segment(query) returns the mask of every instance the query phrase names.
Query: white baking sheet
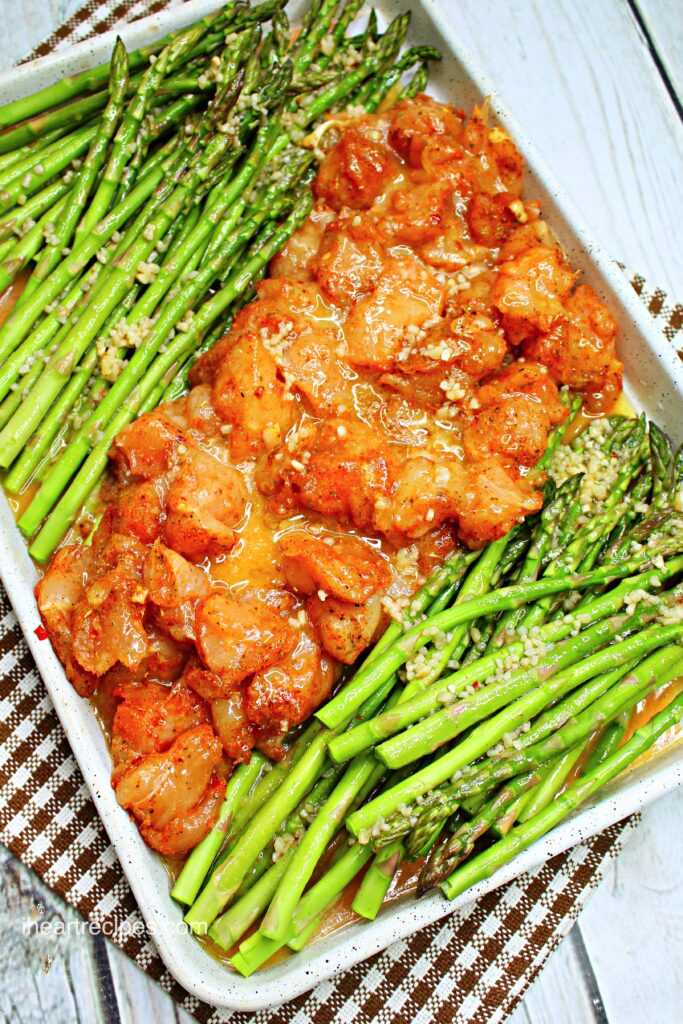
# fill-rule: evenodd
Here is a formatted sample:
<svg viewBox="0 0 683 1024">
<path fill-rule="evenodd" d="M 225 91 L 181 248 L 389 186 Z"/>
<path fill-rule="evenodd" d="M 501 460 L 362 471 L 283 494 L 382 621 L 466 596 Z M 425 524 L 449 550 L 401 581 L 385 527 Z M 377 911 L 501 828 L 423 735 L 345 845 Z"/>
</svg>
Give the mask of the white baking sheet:
<svg viewBox="0 0 683 1024">
<path fill-rule="evenodd" d="M 40 621 L 33 595 L 36 573 L 5 497 L 0 494 L 0 574 L 84 776 L 151 933 L 169 970 L 188 991 L 214 1005 L 249 1011 L 267 1008 L 295 997 L 322 980 L 353 965 L 604 828 L 681 784 L 683 765 L 679 742 L 604 790 L 596 800 L 489 879 L 449 905 L 439 894 L 417 901 L 407 898 L 384 909 L 375 922 L 359 923 L 246 980 L 211 958 L 193 939 L 182 922 L 182 909 L 170 900 L 168 877 L 159 859 L 143 843 L 135 826 L 118 805 L 109 780 L 110 760 L 105 741 L 88 703 L 75 694 L 49 644 L 38 640 L 33 631 Z M 544 214 L 566 248 L 572 263 L 618 315 L 621 327 L 620 354 L 626 365 L 626 392 L 637 409 L 645 409 L 678 443 L 683 439 L 682 410 L 683 368 L 616 266 L 591 237 L 590 232 L 474 60 L 460 45 L 455 27 L 449 21 L 449 0 L 390 0 L 377 6 L 386 19 L 409 6 L 413 14 L 409 43 L 432 43 L 441 49 L 445 60 L 433 71 L 429 92 L 466 109 L 490 95 L 494 115 L 509 130 L 525 158 L 527 168 L 526 195 L 542 197 Z M 0 75 L 0 102 L 4 103 L 108 59 L 116 33 L 109 33 L 78 44 L 62 55 L 47 57 Z M 193 0 L 119 30 L 128 47 L 133 49 L 196 20 L 221 5 L 213 0 Z M 290 6 L 295 15 L 302 3 Z"/>
</svg>

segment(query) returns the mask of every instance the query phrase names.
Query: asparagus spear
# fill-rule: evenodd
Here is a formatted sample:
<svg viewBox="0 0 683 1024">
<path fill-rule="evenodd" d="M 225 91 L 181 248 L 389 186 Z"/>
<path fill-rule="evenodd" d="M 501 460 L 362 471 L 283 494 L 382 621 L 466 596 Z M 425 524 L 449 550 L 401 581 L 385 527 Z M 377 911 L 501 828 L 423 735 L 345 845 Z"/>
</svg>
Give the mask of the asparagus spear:
<svg viewBox="0 0 683 1024">
<path fill-rule="evenodd" d="M 486 802 L 478 813 L 457 829 L 445 844 L 435 847 L 420 874 L 418 884 L 418 895 L 423 895 L 450 874 L 456 866 L 470 856 L 477 841 L 493 828 L 495 824 L 506 816 L 514 805 L 541 781 L 540 772 L 532 770 L 511 780 L 498 791 L 493 798 Z M 417 842 L 426 830 L 424 824 L 418 834 Z"/>
<path fill-rule="evenodd" d="M 595 747 L 588 759 L 584 768 L 584 774 L 589 773 L 619 748 L 626 732 L 632 713 L 632 709 L 628 708 L 607 725 L 601 734 Z"/>
<path fill-rule="evenodd" d="M 68 129 L 64 128 L 47 133 L 34 141 L 21 148 L 4 154 L 0 154 L 0 174 L 3 180 L 6 173 L 9 169 L 19 162 L 28 158 L 33 161 L 39 151 L 48 147 L 68 133 Z"/>
<path fill-rule="evenodd" d="M 376 853 L 373 860 L 365 874 L 352 904 L 352 909 L 359 915 L 369 920 L 374 920 L 378 913 L 405 853 L 405 848 L 401 839 L 388 844 Z"/>
<path fill-rule="evenodd" d="M 347 812 L 359 793 L 377 771 L 377 763 L 371 755 L 361 755 L 348 767 L 339 783 L 322 808 L 300 842 L 261 925 L 260 932 L 270 939 L 286 939 L 294 910 L 315 867 L 328 845 L 341 826 Z"/>
<path fill-rule="evenodd" d="M 620 469 L 610 488 L 610 492 L 602 507 L 577 530 L 573 538 L 565 546 L 566 531 L 575 515 L 579 512 L 579 502 L 567 518 L 560 538 L 562 553 L 545 568 L 544 577 L 560 575 L 568 571 L 589 571 L 595 563 L 604 541 L 623 514 L 624 507 L 619 503 L 639 471 L 644 457 L 643 446 L 646 430 L 646 423 L 642 418 L 637 421 L 626 421 L 625 426 L 607 439 L 606 448 L 608 453 L 618 444 L 620 451 Z M 529 627 L 543 621 L 550 613 L 554 605 L 553 597 L 548 597 L 528 609 L 521 621 L 522 625 Z M 579 437 L 578 444 L 582 443 Z"/>
<path fill-rule="evenodd" d="M 547 706 L 548 700 L 572 689 L 582 680 L 611 669 L 637 655 L 644 656 L 651 651 L 676 641 L 683 633 L 683 626 L 652 626 L 624 641 L 613 645 L 554 677 L 536 691 L 522 697 L 474 730 L 466 739 L 450 751 L 353 813 L 347 820 L 347 826 L 355 837 L 366 832 L 374 823 L 396 811 L 401 804 L 409 803 L 438 786 L 484 753 L 506 733 L 527 721 L 529 716 Z"/>
<path fill-rule="evenodd" d="M 400 57 L 396 63 L 381 75 L 376 83 L 369 83 L 356 98 L 370 113 L 377 110 L 391 93 L 400 81 L 403 74 L 417 64 L 423 65 L 430 61 L 441 61 L 441 53 L 436 48 L 429 46 L 417 46 L 410 49 Z"/>
<path fill-rule="evenodd" d="M 309 790 L 325 760 L 326 735 L 323 731 L 315 738 L 283 785 L 279 788 L 253 817 L 247 830 L 237 842 L 229 855 L 217 871 L 212 875 L 198 899 L 185 916 L 185 920 L 192 930 L 199 934 L 205 934 L 209 926 L 238 890 L 244 875 L 252 862 L 266 845 L 271 837 L 273 829 L 292 812 L 300 800 Z"/>
<path fill-rule="evenodd" d="M 330 753 L 334 760 L 343 761 L 413 723 L 438 710 L 456 694 L 464 692 L 468 686 L 478 685 L 497 669 L 501 656 L 498 650 L 476 662 L 436 682 L 414 697 L 331 741 Z M 636 590 L 659 584 L 666 576 L 675 574 L 683 569 L 683 556 L 671 559 L 663 576 L 659 575 L 660 570 L 649 571 L 627 579 L 611 592 L 595 599 L 581 611 L 588 621 L 595 621 L 619 612 L 629 594 Z M 571 614 L 537 629 L 536 637 L 540 644 L 553 644 L 567 637 L 580 623 Z M 520 640 L 506 646 L 506 653 L 510 659 L 524 655 L 525 642 Z M 329 724 L 332 719 L 327 710 L 338 698 L 333 698 L 316 716 Z M 482 691 L 476 700 L 487 700 L 488 685 Z"/>
<path fill-rule="evenodd" d="M 618 750 L 605 759 L 601 764 L 575 782 L 547 808 L 538 815 L 514 828 L 505 838 L 471 859 L 455 871 L 441 886 L 446 897 L 451 900 L 479 882 L 487 878 L 515 856 L 560 823 L 564 818 L 583 803 L 600 788 L 620 774 L 638 757 L 647 751 L 659 736 L 680 721 L 683 714 L 683 693 L 649 722 L 635 732 L 632 738 Z"/>
<path fill-rule="evenodd" d="M 76 129 L 69 133 L 51 133 L 59 136 L 41 149 L 36 149 L 36 144 L 16 151 L 16 158 L 4 172 L 0 172 L 0 188 L 6 188 L 10 184 L 15 183 L 20 186 L 28 174 L 31 178 L 36 174 L 44 174 L 46 161 L 52 161 L 55 166 L 60 166 L 55 159 L 65 152 L 72 153 L 75 145 L 77 147 L 97 128 L 93 123 Z M 27 180 L 25 188 L 31 183 Z"/>
<path fill-rule="evenodd" d="M 0 436 L 0 464 L 9 465 L 19 452 L 59 392 L 67 381 L 73 367 L 112 311 L 133 285 L 140 266 L 147 261 L 151 253 L 181 212 L 189 199 L 201 189 L 204 172 L 218 161 L 227 143 L 215 138 L 198 157 L 174 188 L 174 181 L 164 185 L 164 199 L 154 213 L 144 233 L 131 244 L 93 295 L 86 309 L 52 357 L 32 394 L 31 402 L 26 404 Z M 55 275 L 54 273 L 33 293 L 36 297 Z"/>
<path fill-rule="evenodd" d="M 11 179 L 5 182 L 0 191 L 0 211 L 7 210 L 23 203 L 25 199 L 42 189 L 53 177 L 67 170 L 73 161 L 84 154 L 99 130 L 97 124 L 89 124 L 56 143 L 52 149 L 45 151 L 39 162 L 26 169 L 21 169 L 19 164 L 13 165 Z M 2 146 L 2 136 L 0 136 L 0 150 Z"/>
<path fill-rule="evenodd" d="M 29 301 L 14 309 L 0 329 L 0 361 L 4 361 L 7 357 L 27 335 L 47 306 L 58 297 L 74 278 L 82 272 L 96 254 L 112 237 L 148 200 L 164 180 L 164 167 L 154 167 L 139 183 L 123 203 L 113 209 L 73 250 L 31 296 Z M 0 377 L 0 390 L 5 386 L 8 376 L 5 367 Z"/>
<path fill-rule="evenodd" d="M 426 63 L 422 63 L 414 73 L 413 77 L 400 94 L 399 99 L 415 98 L 419 94 L 425 91 L 429 78 L 429 68 Z"/>
<path fill-rule="evenodd" d="M 29 392 L 32 385 L 41 371 L 42 367 L 40 362 L 36 361 L 33 365 L 29 366 L 18 382 L 14 386 L 14 390 L 11 391 L 0 405 L 0 426 L 4 425 L 11 417 Z"/>
<path fill-rule="evenodd" d="M 214 921 L 209 931 L 210 936 L 222 949 L 228 949 L 242 938 L 244 934 L 262 915 L 275 894 L 283 876 L 295 851 L 295 847 L 291 847 L 284 855 L 273 862 L 268 869 L 254 885 L 224 913 Z"/>
<path fill-rule="evenodd" d="M 580 487 L 582 478 L 581 474 L 576 474 L 564 481 L 550 501 L 545 504 L 541 512 L 540 521 L 525 561 L 520 571 L 518 582 L 535 580 L 544 567 L 549 553 L 559 542 L 559 534 Z M 497 621 L 495 631 L 488 646 L 487 651 L 504 640 L 506 632 L 512 633 L 523 618 L 525 613 L 522 608 L 504 613 Z"/>
<path fill-rule="evenodd" d="M 68 384 L 52 407 L 48 416 L 28 444 L 4 480 L 4 489 L 11 494 L 18 494 L 30 479 L 62 428 L 66 419 L 74 409 L 74 403 L 87 386 L 91 378 L 92 367 L 87 359 L 73 375 Z M 40 373 L 39 363 L 36 367 Z"/>
<path fill-rule="evenodd" d="M 230 959 L 232 964 L 243 976 L 248 976 L 260 967 L 286 944 L 295 949 L 301 948 L 314 932 L 324 913 L 335 901 L 347 885 L 360 871 L 371 855 L 371 850 L 354 845 L 346 851 L 300 901 L 290 927 L 288 941 L 267 938 L 258 931 L 242 943 L 238 953 Z"/>
<path fill-rule="evenodd" d="M 541 779 L 539 783 L 525 798 L 518 809 L 517 820 L 523 822 L 539 813 L 553 800 L 563 787 L 568 777 L 586 751 L 586 744 L 579 744 L 550 764 L 546 770 L 541 773 Z"/>
<path fill-rule="evenodd" d="M 339 0 L 323 0 L 309 28 L 304 28 L 300 34 L 293 49 L 295 73 L 300 74 L 306 70 L 313 60 L 320 42 L 327 32 L 332 22 Z"/>
<path fill-rule="evenodd" d="M 199 845 L 194 848 L 187 860 L 171 892 L 171 896 L 179 902 L 191 905 L 196 897 L 200 887 L 229 830 L 240 805 L 263 769 L 267 758 L 255 751 L 249 763 L 238 766 L 229 780 L 223 804 L 214 827 Z"/>
<path fill-rule="evenodd" d="M 292 922 L 295 936 L 286 943 L 292 950 L 296 951 L 302 948 L 309 940 L 321 921 L 324 914 L 334 903 L 349 882 L 358 875 L 369 859 L 371 853 L 356 844 L 347 849 L 324 875 L 304 896 L 297 907 Z"/>
<path fill-rule="evenodd" d="M 344 769 L 329 767 L 325 764 L 321 773 L 309 791 L 300 801 L 295 809 L 278 828 L 245 875 L 234 898 L 237 902 L 246 894 L 268 869 L 271 862 L 278 860 L 286 852 L 290 852 L 292 845 L 299 843 L 309 825 L 324 806 L 339 780 Z M 231 852 L 235 837 L 239 839 L 243 828 L 234 828 L 232 841 L 227 843 L 212 866 L 213 872 L 219 867 Z M 250 819 L 251 814 L 246 814 L 244 820 L 247 824 Z"/>
<path fill-rule="evenodd" d="M 482 595 L 490 589 L 492 578 L 511 538 L 511 532 L 504 537 L 489 544 L 482 555 L 472 568 L 455 600 L 455 604 L 471 601 L 473 597 Z M 436 649 L 429 660 L 427 673 L 421 680 L 421 686 L 427 686 L 442 675 L 443 671 L 452 659 L 456 660 L 461 656 L 468 630 L 468 622 L 463 622 L 455 628 L 446 644 L 440 649 Z"/>
<path fill-rule="evenodd" d="M 5 290 L 18 276 L 45 243 L 44 232 L 47 225 L 55 216 L 59 219 L 69 198 L 67 197 L 60 200 L 49 210 L 17 241 L 12 243 L 9 249 L 0 261 L 0 292 Z M 21 294 L 15 307 L 20 304 Z"/>
<path fill-rule="evenodd" d="M 111 62 L 111 76 L 109 90 L 109 100 L 98 127 L 98 131 L 91 144 L 82 166 L 77 175 L 73 189 L 61 210 L 55 229 L 55 238 L 46 247 L 24 291 L 29 295 L 49 274 L 61 259 L 63 250 L 70 242 L 79 217 L 88 200 L 90 192 L 104 161 L 108 146 L 121 117 L 128 80 L 128 61 L 123 43 L 117 38 Z M 94 223 L 100 218 L 95 218 Z"/>
<path fill-rule="evenodd" d="M 504 751 L 499 755 L 492 755 L 480 764 L 473 763 L 445 790 L 435 790 L 424 813 L 424 825 L 439 821 L 453 813 L 459 802 L 465 798 L 490 791 L 497 784 L 513 777 L 520 772 L 533 770 L 588 737 L 606 721 L 622 713 L 623 709 L 631 706 L 660 681 L 669 681 L 680 671 L 680 653 L 674 644 L 657 651 L 630 672 L 625 673 L 621 664 L 605 673 L 610 686 L 606 695 L 545 740 L 512 752 Z M 410 814 L 399 814 L 383 832 L 382 839 L 387 842 L 411 828 Z"/>
<path fill-rule="evenodd" d="M 44 133 L 50 131 L 53 115 L 59 111 L 71 109 L 74 105 L 73 100 L 94 92 L 106 83 L 110 73 L 110 62 L 105 63 L 74 76 L 68 76 L 36 93 L 0 107 L 0 130 L 33 119 L 33 130 L 27 138 L 42 138 Z M 226 32 L 235 32 L 252 24 L 268 20 L 281 6 L 282 0 L 270 0 L 254 7 L 240 1 L 226 4 L 221 10 L 194 23 L 193 28 L 204 31 L 201 38 L 185 56 L 185 60 L 190 64 L 198 58 L 206 58 L 225 43 Z M 186 29 L 180 29 L 156 42 L 129 54 L 130 69 L 137 72 L 149 65 L 163 49 L 175 41 Z M 4 139 L 9 135 L 11 140 L 4 144 L 10 149 L 22 136 L 12 136 L 10 132 L 4 132 L 0 138 Z"/>
<path fill-rule="evenodd" d="M 468 698 L 446 706 L 399 735 L 380 744 L 375 753 L 390 767 L 400 767 L 436 749 L 491 713 L 532 691 L 532 695 L 547 680 L 553 681 L 556 675 L 569 670 L 572 666 L 585 664 L 585 657 L 616 638 L 624 635 L 656 616 L 656 610 L 646 606 L 630 617 L 620 615 L 599 621 L 585 630 L 557 645 L 534 665 L 520 668 Z"/>
<path fill-rule="evenodd" d="M 54 209 L 57 202 L 71 190 L 71 184 L 61 179 L 57 179 L 35 194 L 24 204 L 0 216 L 0 240 L 12 240 L 14 234 L 22 232 L 25 225 L 31 221 L 41 218 L 45 213 Z"/>
</svg>

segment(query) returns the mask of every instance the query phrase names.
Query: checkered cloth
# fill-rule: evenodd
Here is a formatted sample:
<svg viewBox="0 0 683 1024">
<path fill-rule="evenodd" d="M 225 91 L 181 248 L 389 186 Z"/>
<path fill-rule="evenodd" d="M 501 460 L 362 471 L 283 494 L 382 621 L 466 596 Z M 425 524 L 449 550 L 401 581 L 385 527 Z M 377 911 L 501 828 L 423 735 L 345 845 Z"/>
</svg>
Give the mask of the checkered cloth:
<svg viewBox="0 0 683 1024">
<path fill-rule="evenodd" d="M 198 1020 L 213 1024 L 323 1024 L 338 1019 L 354 1024 L 426 1024 L 430 1022 L 490 1024 L 502 1021 L 513 1010 L 548 958 L 569 930 L 639 818 L 633 816 L 445 919 L 434 924 L 284 1006 L 252 1014 L 217 1010 L 197 1000 L 178 985 L 166 970 L 152 942 L 38 674 L 5 594 L 0 594 L 0 840 L 70 904 L 94 923 Z M 164 2 L 91 0 L 29 56 L 40 56 L 167 6 Z M 668 305 L 663 291 L 650 291 L 642 277 L 631 281 L 673 345 L 683 325 L 683 307 Z"/>
</svg>

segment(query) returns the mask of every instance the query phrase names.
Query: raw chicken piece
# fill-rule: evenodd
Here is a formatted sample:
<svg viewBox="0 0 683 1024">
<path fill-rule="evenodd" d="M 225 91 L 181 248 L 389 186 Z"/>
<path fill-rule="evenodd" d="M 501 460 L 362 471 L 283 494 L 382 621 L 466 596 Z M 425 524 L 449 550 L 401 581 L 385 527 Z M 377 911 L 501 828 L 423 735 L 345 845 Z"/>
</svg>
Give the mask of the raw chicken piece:
<svg viewBox="0 0 683 1024">
<path fill-rule="evenodd" d="M 538 363 L 513 363 L 513 364 L 489 380 L 478 392 L 479 410 L 462 436 L 466 454 L 473 462 L 491 455 L 499 455 L 514 472 L 534 467 L 547 448 L 549 427 L 562 422 L 567 414 L 567 408 L 561 403 L 555 384 L 544 366 Z"/>
<path fill-rule="evenodd" d="M 120 488 L 112 505 L 107 513 L 111 519 L 112 527 L 115 532 L 131 534 L 143 543 L 150 544 L 161 535 L 165 518 L 165 505 L 166 481 L 162 476 L 130 484 L 124 488 Z"/>
<path fill-rule="evenodd" d="M 142 684 L 124 683 L 115 687 L 114 696 L 120 701 L 115 712 L 112 729 L 114 762 L 117 769 L 142 755 L 166 751 L 178 737 L 189 730 L 209 721 L 208 705 L 181 680 L 170 687 L 150 682 Z"/>
<path fill-rule="evenodd" d="M 477 243 L 491 248 L 498 247 L 504 243 L 519 223 L 511 207 L 511 203 L 515 201 L 515 196 L 507 192 L 500 192 L 493 195 L 478 193 L 472 197 L 467 209 L 467 221 L 472 237 Z"/>
<path fill-rule="evenodd" d="M 314 206 L 306 222 L 293 234 L 280 252 L 270 262 L 269 270 L 271 278 L 284 277 L 305 281 L 311 279 L 310 262 L 317 252 L 327 224 L 335 219 L 335 212 L 326 206 L 324 202 L 318 201 Z"/>
<path fill-rule="evenodd" d="M 164 406 L 145 414 L 124 428 L 116 437 L 109 454 L 118 465 L 125 465 L 133 476 L 148 479 L 157 477 L 169 469 L 174 463 L 178 447 L 187 445 L 187 435 L 174 419 L 164 413 Z"/>
<path fill-rule="evenodd" d="M 523 160 L 510 136 L 500 127 L 488 128 L 488 100 L 481 108 L 475 106 L 463 134 L 463 144 L 469 155 L 468 163 L 470 180 L 479 192 L 493 193 L 507 191 L 519 197 L 522 188 L 523 170 Z"/>
<path fill-rule="evenodd" d="M 222 421 L 233 428 L 231 436 L 231 455 L 237 461 L 258 455 L 268 447 L 268 435 L 276 431 L 278 436 L 283 436 L 294 422 L 294 411 L 292 403 L 284 398 L 291 398 L 284 377 L 275 360 L 266 348 L 259 334 L 244 332 L 228 334 L 229 344 L 221 360 L 213 388 L 213 404 Z"/>
<path fill-rule="evenodd" d="M 210 584 L 205 572 L 190 562 L 177 552 L 157 540 L 146 555 L 143 571 L 143 579 L 148 591 L 149 599 L 158 606 L 164 608 L 172 608 L 207 595 L 210 589 Z"/>
<path fill-rule="evenodd" d="M 325 332 L 307 329 L 292 340 L 283 344 L 279 363 L 291 388 L 299 392 L 304 399 L 305 406 L 316 416 L 323 416 L 353 406 L 353 394 L 348 365 L 340 359 L 340 342 Z M 280 440 L 281 429 L 273 439 Z"/>
<path fill-rule="evenodd" d="M 391 195 L 387 210 L 383 213 L 377 223 L 382 235 L 389 245 L 403 244 L 414 247 L 430 242 L 445 232 L 454 219 L 456 197 L 452 183 L 445 181 L 436 181 L 395 190 Z"/>
<path fill-rule="evenodd" d="M 426 147 L 431 143 L 446 141 L 452 145 L 461 143 L 463 136 L 464 113 L 447 104 L 440 104 L 423 94 L 414 99 L 401 101 L 394 106 L 390 114 L 391 125 L 389 133 L 389 140 L 398 154 L 414 168 L 424 167 L 423 159 Z"/>
<path fill-rule="evenodd" d="M 199 603 L 196 614 L 196 631 L 198 652 L 205 665 L 220 676 L 229 685 L 236 687 L 249 675 L 269 667 L 279 661 L 295 647 L 298 636 L 289 624 L 262 602 L 237 600 L 224 591 L 216 591 Z"/>
<path fill-rule="evenodd" d="M 474 462 L 489 455 L 498 455 L 517 469 L 534 466 L 546 450 L 548 439 L 548 417 L 542 405 L 533 396 L 517 395 L 502 398 L 479 411 L 474 420 L 467 428 L 463 436 L 465 453 Z"/>
<path fill-rule="evenodd" d="M 235 541 L 235 528 L 244 514 L 246 506 L 246 494 L 243 479 L 237 470 L 200 449 L 192 448 L 183 452 L 171 477 L 166 501 L 167 517 L 164 527 L 164 537 L 167 544 L 190 560 L 199 561 L 213 551 L 230 549 Z"/>
<path fill-rule="evenodd" d="M 396 484 L 387 503 L 375 508 L 374 527 L 398 545 L 423 536 L 448 521 L 457 519 L 460 511 L 460 497 L 466 485 L 466 473 L 461 462 L 456 458 L 416 455 L 405 461 L 397 475 Z"/>
<path fill-rule="evenodd" d="M 385 190 L 391 181 L 399 172 L 400 166 L 390 148 L 379 141 L 375 141 L 364 134 L 359 127 L 351 127 L 344 132 L 340 141 L 326 155 L 321 163 L 314 185 L 315 194 L 336 211 L 346 207 L 357 210 L 368 209 Z"/>
<path fill-rule="evenodd" d="M 294 321 L 320 328 L 324 319 L 329 317 L 329 308 L 315 283 L 279 277 L 264 280 L 256 286 L 258 299 L 245 306 L 235 317 L 233 331 L 259 331 L 266 328 L 269 333 L 276 333 L 284 321 Z"/>
<path fill-rule="evenodd" d="M 503 370 L 487 380 L 477 393 L 480 406 L 484 408 L 506 398 L 523 395 L 531 398 L 542 407 L 550 425 L 556 425 L 564 421 L 567 415 L 567 409 L 560 399 L 557 387 L 545 366 L 537 362 L 527 361 L 520 361 L 511 364 Z"/>
<path fill-rule="evenodd" d="M 299 530 L 285 534 L 279 540 L 282 570 L 289 585 L 297 592 L 308 595 L 322 592 L 335 598 L 356 603 L 364 603 L 375 593 L 389 584 L 391 576 L 386 562 L 376 550 L 357 538 L 349 536 L 320 538 Z"/>
<path fill-rule="evenodd" d="M 474 465 L 468 476 L 468 485 L 460 500 L 459 519 L 459 534 L 462 540 L 474 549 L 504 535 L 517 523 L 542 506 L 541 492 L 532 490 L 524 480 L 515 481 L 506 471 L 499 459 L 492 457 Z"/>
<path fill-rule="evenodd" d="M 564 262 L 558 250 L 541 244 L 537 244 L 501 262 L 493 289 L 493 303 L 506 318 L 506 331 L 513 344 L 518 344 L 527 337 L 532 337 L 539 332 L 548 332 L 565 314 L 563 303 L 577 277 Z"/>
<path fill-rule="evenodd" d="M 322 237 L 319 249 L 310 264 L 311 272 L 326 298 L 337 306 L 344 308 L 350 307 L 363 296 L 373 291 L 383 272 L 386 253 L 378 233 L 372 222 L 358 214 L 352 217 L 342 214 L 337 220 L 328 226 Z"/>
<path fill-rule="evenodd" d="M 344 328 L 349 360 L 356 366 L 378 371 L 390 369 L 410 330 L 418 331 L 426 322 L 433 321 L 441 316 L 445 307 L 445 292 L 432 273 L 415 258 L 407 257 L 387 259 L 384 272 L 374 292 L 356 303 L 349 315 Z"/>
<path fill-rule="evenodd" d="M 215 771 L 210 778 L 203 795 L 197 803 L 187 812 L 172 818 L 161 830 L 147 824 L 140 824 L 140 831 L 147 845 L 165 857 L 180 857 L 188 853 L 204 839 L 216 824 L 219 812 L 225 796 L 226 783 L 224 777 Z"/>
<path fill-rule="evenodd" d="M 183 644 L 194 642 L 195 638 L 195 617 L 196 599 L 191 599 L 173 607 L 162 607 L 155 605 L 150 606 L 151 617 L 155 624 L 159 627 L 177 642 Z"/>
<path fill-rule="evenodd" d="M 97 690 L 98 678 L 94 673 L 85 671 L 74 657 L 71 621 L 73 610 L 83 598 L 87 579 L 93 568 L 95 557 L 92 548 L 79 545 L 69 545 L 57 550 L 46 573 L 38 582 L 35 589 L 36 599 L 41 616 L 57 654 L 71 682 L 81 696 L 89 695 Z"/>
<path fill-rule="evenodd" d="M 316 595 L 308 598 L 306 602 L 306 610 L 315 628 L 316 633 L 325 651 L 337 660 L 351 665 L 367 647 L 378 637 L 382 623 L 382 607 L 380 595 L 376 595 L 364 604 L 355 604 L 330 598 L 323 601 Z"/>
<path fill-rule="evenodd" d="M 556 382 L 584 391 L 589 411 L 603 413 L 609 411 L 621 391 L 623 365 L 617 356 L 615 342 L 617 330 L 617 323 L 607 307 L 600 301 L 592 288 L 581 284 L 564 303 L 565 318 L 548 333 L 532 339 L 525 344 L 524 351 L 528 357 L 538 360 L 547 366 Z"/>
<path fill-rule="evenodd" d="M 466 409 L 474 395 L 474 383 L 495 371 L 502 363 L 507 352 L 507 345 L 502 332 L 490 317 L 473 307 L 459 315 L 445 318 L 437 324 L 427 329 L 405 358 L 397 360 L 391 372 L 380 377 L 382 383 L 425 405 L 438 408 L 448 401 L 464 402 Z"/>
<path fill-rule="evenodd" d="M 222 747 L 209 724 L 203 724 L 182 733 L 166 751 L 147 755 L 135 760 L 116 777 L 115 788 L 120 805 L 131 812 L 138 822 L 143 837 L 150 846 L 168 855 L 184 853 L 206 835 L 215 822 L 226 782 L 214 771 L 222 759 Z"/>
<path fill-rule="evenodd" d="M 196 444 L 203 445 L 209 440 L 213 441 L 215 446 L 216 442 L 224 443 L 225 439 L 221 431 L 223 424 L 213 407 L 212 398 L 212 388 L 207 384 L 199 384 L 191 389 L 185 399 L 185 412 L 190 439 Z"/>
<path fill-rule="evenodd" d="M 257 726 L 262 733 L 284 734 L 295 725 L 306 720 L 330 695 L 334 679 L 333 669 L 331 664 L 311 637 L 304 630 L 295 649 L 275 664 L 256 673 L 247 684 L 244 695 L 244 708 L 249 722 Z"/>
<path fill-rule="evenodd" d="M 249 762 L 251 751 L 256 743 L 257 733 L 245 714 L 245 698 L 243 692 L 239 690 L 235 690 L 227 696 L 218 699 L 214 699 L 211 705 L 211 711 L 213 726 L 222 744 L 226 755 L 233 762 Z"/>
<path fill-rule="evenodd" d="M 135 672 L 150 652 L 147 633 L 143 622 L 146 592 L 142 582 L 142 566 L 147 549 L 135 538 L 114 533 L 103 545 L 99 553 L 97 578 L 88 583 L 83 597 L 73 610 L 70 624 L 73 638 L 73 655 L 81 667 L 100 676 L 119 662 Z"/>
<path fill-rule="evenodd" d="M 229 698 L 235 693 L 239 692 L 234 689 L 233 685 L 223 680 L 221 676 L 204 667 L 198 658 L 191 658 L 183 671 L 182 681 L 196 693 L 210 703 Z"/>
<path fill-rule="evenodd" d="M 281 505 L 308 508 L 345 522 L 351 521 L 359 529 L 372 528 L 376 500 L 385 499 L 395 474 L 394 455 L 376 432 L 357 420 L 335 418 L 326 420 L 303 438 L 292 451 L 284 447 L 271 453 L 258 475 L 257 481 L 262 492 L 277 499 Z"/>
</svg>

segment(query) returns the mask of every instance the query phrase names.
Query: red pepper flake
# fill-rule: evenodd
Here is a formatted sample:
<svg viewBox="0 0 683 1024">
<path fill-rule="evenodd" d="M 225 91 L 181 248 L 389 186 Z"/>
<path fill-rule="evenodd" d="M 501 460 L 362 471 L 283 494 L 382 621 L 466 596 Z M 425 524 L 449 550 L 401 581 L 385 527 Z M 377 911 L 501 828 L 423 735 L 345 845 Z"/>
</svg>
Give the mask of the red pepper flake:
<svg viewBox="0 0 683 1024">
<path fill-rule="evenodd" d="M 48 639 L 48 634 L 46 630 L 41 623 L 34 631 L 38 639 L 42 641 Z"/>
<path fill-rule="evenodd" d="M 479 681 L 474 680 L 472 684 L 473 689 L 476 689 L 480 686 Z"/>
</svg>

